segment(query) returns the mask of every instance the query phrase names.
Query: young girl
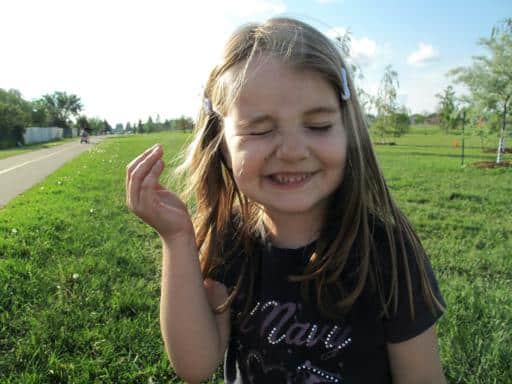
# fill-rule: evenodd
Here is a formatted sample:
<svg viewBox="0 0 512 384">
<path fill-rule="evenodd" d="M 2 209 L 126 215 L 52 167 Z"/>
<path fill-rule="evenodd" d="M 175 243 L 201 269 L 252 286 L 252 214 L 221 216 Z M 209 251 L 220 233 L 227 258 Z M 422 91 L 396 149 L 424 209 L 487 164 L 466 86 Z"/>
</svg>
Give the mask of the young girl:
<svg viewBox="0 0 512 384">
<path fill-rule="evenodd" d="M 212 375 L 224 357 L 225 383 L 444 383 L 434 324 L 444 310 L 443 298 L 417 235 L 391 197 L 375 157 L 365 122 L 345 65 L 336 46 L 317 30 L 297 20 L 280 18 L 239 28 L 227 43 L 223 59 L 212 71 L 205 90 L 205 105 L 199 117 L 189 155 L 182 168 L 187 171 L 188 194 L 195 194 L 192 220 L 183 201 L 158 183 L 164 166 L 161 146 L 152 147 L 127 166 L 127 203 L 130 209 L 158 231 L 163 245 L 163 263 L 160 320 L 165 348 L 177 374 L 188 382 L 197 383 Z"/>
</svg>

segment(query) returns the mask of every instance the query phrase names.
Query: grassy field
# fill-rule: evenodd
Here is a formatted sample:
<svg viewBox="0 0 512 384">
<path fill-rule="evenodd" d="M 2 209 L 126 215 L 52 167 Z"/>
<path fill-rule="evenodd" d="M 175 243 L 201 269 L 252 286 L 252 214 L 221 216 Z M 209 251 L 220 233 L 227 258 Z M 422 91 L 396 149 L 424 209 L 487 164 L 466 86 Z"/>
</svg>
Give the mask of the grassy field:
<svg viewBox="0 0 512 384">
<path fill-rule="evenodd" d="M 0 150 L 0 160 L 5 158 L 14 156 L 25 153 L 44 148 L 48 148 L 70 142 L 79 140 L 80 139 L 78 137 L 59 139 L 51 142 L 34 144 L 24 146 L 19 148 L 15 148 L 5 149 Z"/>
<path fill-rule="evenodd" d="M 124 207 L 124 166 L 144 149 L 158 141 L 164 145 L 168 159 L 181 148 L 187 136 L 182 133 L 112 138 L 70 162 L 43 182 L 14 200 L 0 212 L 0 383 L 157 383 L 180 382 L 172 372 L 163 349 L 159 326 L 160 245 L 156 235 Z M 377 153 L 392 192 L 417 229 L 429 254 L 449 308 L 439 323 L 441 356 L 449 383 L 512 383 L 512 257 L 512 221 L 509 216 L 512 209 L 512 169 L 478 169 L 460 165 L 459 149 L 451 146 L 458 137 L 424 133 L 420 130 L 398 140 L 395 146 L 377 145 Z M 477 160 L 494 159 L 494 153 L 482 154 L 478 137 L 466 143 L 466 164 Z M 220 372 L 210 382 L 221 383 Z"/>
</svg>

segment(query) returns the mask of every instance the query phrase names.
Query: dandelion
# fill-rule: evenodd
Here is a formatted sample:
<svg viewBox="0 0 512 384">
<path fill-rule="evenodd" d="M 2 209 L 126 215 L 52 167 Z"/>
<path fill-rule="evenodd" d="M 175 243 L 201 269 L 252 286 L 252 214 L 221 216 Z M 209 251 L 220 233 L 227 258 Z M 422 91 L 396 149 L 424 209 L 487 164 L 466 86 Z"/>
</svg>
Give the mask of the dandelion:
<svg viewBox="0 0 512 384">
<path fill-rule="evenodd" d="M 79 274 L 77 273 L 73 273 L 72 278 L 73 276 L 73 280 L 77 280 L 79 278 Z"/>
<path fill-rule="evenodd" d="M 10 231 L 14 234 L 17 234 L 18 232 L 19 231 L 15 228 L 12 228 L 12 231 Z"/>
<path fill-rule="evenodd" d="M 62 185 L 62 181 L 59 180 L 57 183 L 58 185 Z"/>
<path fill-rule="evenodd" d="M 91 214 L 95 212 L 95 211 L 92 207 L 89 211 Z"/>
</svg>

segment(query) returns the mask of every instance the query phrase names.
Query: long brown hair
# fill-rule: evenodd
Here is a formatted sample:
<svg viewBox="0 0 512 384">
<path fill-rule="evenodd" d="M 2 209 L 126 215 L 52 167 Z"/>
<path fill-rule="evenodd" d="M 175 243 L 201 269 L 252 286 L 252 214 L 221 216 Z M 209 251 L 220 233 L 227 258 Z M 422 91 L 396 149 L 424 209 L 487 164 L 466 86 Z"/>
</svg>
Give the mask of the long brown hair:
<svg viewBox="0 0 512 384">
<path fill-rule="evenodd" d="M 322 75 L 340 96 L 342 89 L 341 68 L 347 68 L 336 45 L 314 28 L 300 21 L 287 18 L 273 18 L 261 24 L 248 24 L 238 29 L 227 42 L 222 61 L 211 72 L 204 91 L 213 108 L 213 112 L 200 111 L 187 158 L 177 171 L 186 172 L 185 200 L 193 201 L 193 218 L 203 277 L 209 277 L 220 265 L 229 265 L 236 258 L 243 258 L 237 282 L 225 303 L 217 308 L 217 313 L 226 310 L 240 290 L 244 292 L 246 299 L 241 319 L 247 316 L 253 297 L 253 288 L 259 264 L 255 241 L 261 211 L 256 204 L 245 197 L 237 187 L 232 174 L 223 157 L 223 119 L 244 85 L 247 68 L 253 59 L 262 55 L 276 57 L 296 69 L 314 71 Z M 302 276 L 290 276 L 290 280 L 299 282 L 304 300 L 314 299 L 322 315 L 333 318 L 348 310 L 360 295 L 369 280 L 374 283 L 382 304 L 382 313 L 388 316 L 396 311 L 398 303 L 398 267 L 403 268 L 408 294 L 411 317 L 414 318 L 413 292 L 407 252 L 413 252 L 419 270 L 424 299 L 433 312 L 442 307 L 436 298 L 426 272 L 424 250 L 410 223 L 394 202 L 378 165 L 352 81 L 349 76 L 348 85 L 352 92 L 350 100 L 339 99 L 343 126 L 346 130 L 348 139 L 347 156 L 348 160 L 343 181 L 330 200 L 331 205 L 315 249 Z M 383 253 L 377 251 L 373 240 L 375 219 L 382 223 L 389 246 L 387 263 L 390 273 L 389 284 L 385 284 L 378 257 Z M 356 278 L 349 290 L 341 280 L 351 254 L 357 255 Z"/>
</svg>

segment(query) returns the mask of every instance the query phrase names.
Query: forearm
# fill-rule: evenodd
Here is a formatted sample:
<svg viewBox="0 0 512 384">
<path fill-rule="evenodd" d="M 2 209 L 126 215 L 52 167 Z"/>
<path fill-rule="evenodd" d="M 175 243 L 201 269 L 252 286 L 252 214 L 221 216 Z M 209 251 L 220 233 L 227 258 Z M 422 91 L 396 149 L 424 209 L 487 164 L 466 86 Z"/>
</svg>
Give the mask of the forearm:
<svg viewBox="0 0 512 384">
<path fill-rule="evenodd" d="M 201 275 L 197 251 L 194 237 L 183 239 L 175 239 L 171 242 L 163 240 L 163 254 L 160 317 L 161 330 L 166 350 L 176 372 L 180 376 L 185 380 L 195 382 L 208 377 L 214 372 L 222 357 L 220 349 L 220 337 L 215 318 L 208 302 Z"/>
</svg>

